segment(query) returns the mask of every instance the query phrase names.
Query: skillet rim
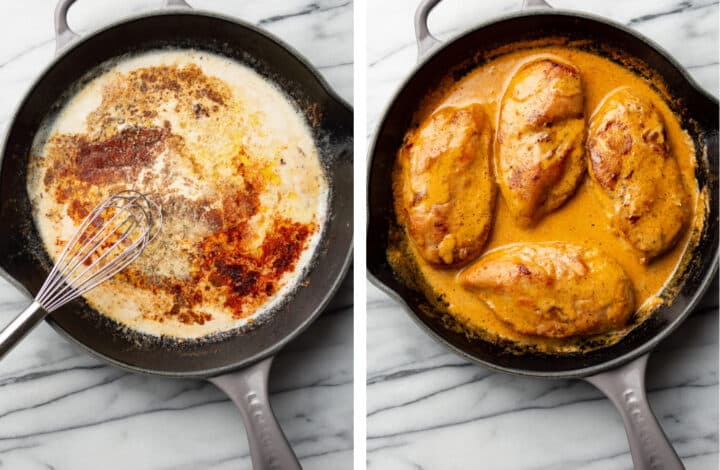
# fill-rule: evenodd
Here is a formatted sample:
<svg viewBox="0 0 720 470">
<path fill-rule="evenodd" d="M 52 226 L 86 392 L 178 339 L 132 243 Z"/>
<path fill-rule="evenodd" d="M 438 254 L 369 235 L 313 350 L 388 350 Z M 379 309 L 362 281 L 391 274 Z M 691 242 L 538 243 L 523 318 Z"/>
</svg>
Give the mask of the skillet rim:
<svg viewBox="0 0 720 470">
<path fill-rule="evenodd" d="M 703 274 L 694 293 L 681 313 L 648 340 L 626 353 L 592 366 L 560 371 L 540 371 L 502 366 L 474 356 L 455 344 L 441 336 L 428 326 L 398 292 L 378 278 L 373 271 L 377 266 L 367 265 L 366 276 L 371 283 L 400 305 L 407 315 L 429 336 L 455 353 L 477 364 L 499 372 L 514 375 L 541 378 L 561 379 L 586 377 L 617 368 L 651 351 L 663 340 L 679 327 L 694 310 L 708 289 L 720 265 L 720 246 L 716 244 L 712 252 L 712 261 Z M 687 71 L 662 47 L 651 39 L 624 25 L 598 15 L 571 10 L 554 8 L 550 10 L 543 9 L 519 11 L 497 16 L 479 23 L 473 27 L 445 41 L 435 38 L 440 42 L 429 51 L 420 57 L 407 76 L 402 80 L 383 109 L 382 118 L 377 125 L 369 147 L 366 180 L 366 247 L 368 242 L 367 234 L 370 233 L 371 208 L 369 191 L 376 149 L 380 132 L 386 126 L 390 110 L 409 84 L 416 78 L 417 73 L 431 61 L 457 42 L 487 27 L 506 21 L 524 17 L 555 16 L 588 20 L 616 29 L 633 37 L 658 53 L 687 83 L 693 90 L 717 108 L 718 99 L 703 89 Z"/>
<path fill-rule="evenodd" d="M 5 130 L 0 147 L 0 172 L 1 172 L 9 138 L 18 114 L 35 91 L 38 85 L 51 69 L 64 60 L 69 52 L 111 29 L 133 22 L 156 17 L 180 15 L 201 17 L 220 20 L 243 28 L 272 42 L 292 55 L 320 86 L 326 96 L 340 108 L 341 112 L 354 116 L 353 107 L 332 89 L 326 80 L 307 59 L 294 48 L 276 36 L 242 19 L 206 10 L 171 7 L 127 16 L 104 25 L 87 33 L 80 35 L 60 49 L 55 51 L 53 58 L 46 64 L 34 79 L 13 110 L 12 118 Z M 172 378 L 183 378 L 204 379 L 228 373 L 248 367 L 276 354 L 309 327 L 323 312 L 345 279 L 353 260 L 354 233 L 352 233 L 339 269 L 322 297 L 316 302 L 310 314 L 293 330 L 269 347 L 243 359 L 232 361 L 225 365 L 206 369 L 195 369 L 187 372 L 169 371 L 139 367 L 116 360 L 94 349 L 77 339 L 69 332 L 63 328 L 48 314 L 44 320 L 57 332 L 68 341 L 93 356 L 111 365 L 134 373 Z M 27 289 L 0 266 L 0 278 L 5 280 L 28 297 L 33 297 Z M 322 254 L 317 262 L 322 263 Z M 292 306 L 293 297 L 288 300 Z M 353 140 L 354 136 L 350 133 L 349 138 Z"/>
</svg>

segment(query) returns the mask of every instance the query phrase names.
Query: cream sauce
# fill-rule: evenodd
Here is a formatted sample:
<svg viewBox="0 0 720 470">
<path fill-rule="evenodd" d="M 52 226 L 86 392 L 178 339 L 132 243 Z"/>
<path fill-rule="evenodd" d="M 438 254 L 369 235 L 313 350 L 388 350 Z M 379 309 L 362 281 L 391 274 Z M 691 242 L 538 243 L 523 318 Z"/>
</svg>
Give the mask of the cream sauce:
<svg viewBox="0 0 720 470">
<path fill-rule="evenodd" d="M 181 338 L 195 338 L 236 328 L 256 320 L 288 295 L 303 277 L 319 242 L 327 211 L 328 187 L 312 133 L 305 118 L 278 87 L 248 67 L 228 58 L 199 50 L 160 50 L 123 58 L 81 88 L 36 137 L 30 168 L 28 183 L 36 225 L 51 258 L 56 259 L 63 246 L 56 241 L 68 240 L 78 223 L 69 213 L 72 201 L 60 202 L 53 192 L 63 183 L 45 181 L 48 170 L 57 156 L 60 135 L 93 136 L 118 133 L 127 128 L 139 125 L 170 129 L 182 144 L 181 151 L 169 145 L 129 183 L 135 189 L 155 196 L 164 206 L 165 222 L 160 236 L 132 266 L 142 276 L 161 278 L 166 282 L 197 283 L 203 299 L 194 309 L 201 321 L 181 321 L 180 317 L 162 313 L 172 311 L 174 298 L 166 291 L 141 287 L 121 277 L 116 277 L 87 294 L 85 298 L 96 310 L 127 327 L 151 335 L 164 335 Z M 228 188 L 247 192 L 251 177 L 263 185 L 256 188 L 259 207 L 247 222 L 252 234 L 244 242 L 243 249 L 252 254 L 259 253 L 277 218 L 312 227 L 307 242 L 291 270 L 284 273 L 272 295 L 261 297 L 252 307 L 239 312 L 226 304 L 226 293 L 206 278 L 191 276 L 199 270 L 197 256 L 198 246 L 217 229 L 213 224 L 227 226 L 229 213 L 222 208 Z M 158 93 L 156 106 L 144 117 L 131 117 L 130 111 L 114 112 L 111 96 L 121 96 L 131 102 L 140 90 L 124 90 L 132 85 L 131 74 L 168 66 L 180 72 L 193 65 L 201 69 L 201 78 L 227 94 L 220 107 L 205 98 L 192 107 L 198 92 Z M 118 184 L 92 188 L 84 195 L 95 202 L 117 190 Z M 183 206 L 195 207 L 203 217 L 183 215 Z M 160 72 L 149 83 L 167 78 L 165 72 Z M 223 216 L 213 222 L 212 211 Z M 170 196 L 180 203 L 168 204 Z"/>
</svg>

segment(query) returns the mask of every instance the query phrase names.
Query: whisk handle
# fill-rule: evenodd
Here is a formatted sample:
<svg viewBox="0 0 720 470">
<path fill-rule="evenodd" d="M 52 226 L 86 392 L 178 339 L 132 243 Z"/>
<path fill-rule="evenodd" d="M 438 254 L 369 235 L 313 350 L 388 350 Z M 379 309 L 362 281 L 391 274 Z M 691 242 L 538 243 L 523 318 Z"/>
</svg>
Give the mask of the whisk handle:
<svg viewBox="0 0 720 470">
<path fill-rule="evenodd" d="M 33 301 L 29 306 L 6 326 L 0 333 L 0 360 L 40 322 L 47 314 L 37 302 Z"/>
</svg>

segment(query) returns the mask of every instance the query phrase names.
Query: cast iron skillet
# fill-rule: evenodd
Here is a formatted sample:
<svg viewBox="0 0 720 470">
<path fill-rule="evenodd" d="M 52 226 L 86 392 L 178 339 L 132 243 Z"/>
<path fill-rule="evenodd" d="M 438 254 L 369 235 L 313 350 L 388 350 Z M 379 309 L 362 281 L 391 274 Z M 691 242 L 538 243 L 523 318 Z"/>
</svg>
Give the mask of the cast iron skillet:
<svg viewBox="0 0 720 470">
<path fill-rule="evenodd" d="M 247 430 L 253 464 L 256 469 L 291 469 L 300 467 L 270 408 L 267 391 L 267 381 L 272 358 L 283 346 L 301 333 L 322 311 L 342 281 L 351 260 L 352 236 L 352 112 L 348 105 L 334 93 L 316 71 L 295 51 L 267 33 L 241 21 L 209 13 L 193 12 L 183 0 L 168 0 L 170 10 L 135 17 L 106 27 L 81 39 L 67 26 L 66 13 L 75 0 L 59 0 L 55 17 L 57 56 L 32 87 L 21 103 L 6 136 L 0 173 L 0 274 L 29 295 L 36 293 L 47 273 L 38 251 L 46 256 L 32 222 L 31 210 L 26 191 L 26 170 L 31 143 L 41 121 L 58 106 L 58 101 L 75 82 L 100 63 L 123 54 L 168 46 L 195 47 L 232 57 L 248 65 L 280 86 L 302 111 L 307 109 L 326 172 L 331 192 L 330 213 L 318 254 L 307 276 L 307 286 L 299 288 L 278 310 L 257 327 L 210 342 L 191 342 L 185 345 L 145 337 L 142 341 L 123 333 L 80 300 L 47 317 L 49 323 L 59 332 L 89 352 L 114 365 L 135 372 L 174 377 L 208 379 L 226 392 L 241 410 Z"/>
<path fill-rule="evenodd" d="M 370 280 L 402 305 L 419 325 L 434 338 L 465 357 L 480 364 L 506 373 L 547 378 L 583 378 L 598 387 L 613 401 L 623 418 L 635 467 L 644 470 L 660 468 L 679 469 L 683 466 L 653 415 L 646 398 L 644 379 L 648 353 L 689 315 L 712 280 L 718 264 L 718 102 L 700 89 L 675 61 L 651 41 L 624 27 L 600 18 L 575 12 L 538 10 L 505 16 L 483 24 L 442 46 L 427 30 L 427 16 L 439 0 L 423 0 L 416 13 L 415 25 L 419 56 L 419 65 L 402 86 L 387 109 L 371 148 L 368 184 L 368 217 L 367 262 Z M 700 187 L 708 189 L 709 205 L 708 220 L 697 245 L 688 255 L 693 261 L 677 280 L 681 288 L 671 304 L 661 308 L 620 342 L 610 347 L 571 356 L 556 356 L 534 353 L 515 355 L 490 342 L 472 340 L 443 326 L 442 315 L 426 315 L 422 309 L 431 308 L 423 294 L 408 287 L 395 276 L 386 259 L 389 227 L 394 218 L 391 178 L 396 153 L 420 101 L 449 71 L 466 62 L 475 54 L 519 41 L 545 38 L 550 36 L 560 36 L 603 43 L 641 60 L 664 79 L 671 95 L 679 100 L 683 125 L 692 135 L 701 159 L 705 148 L 707 165 L 699 165 L 696 175 Z M 526 6 L 550 7 L 543 1 L 526 1 Z"/>
</svg>

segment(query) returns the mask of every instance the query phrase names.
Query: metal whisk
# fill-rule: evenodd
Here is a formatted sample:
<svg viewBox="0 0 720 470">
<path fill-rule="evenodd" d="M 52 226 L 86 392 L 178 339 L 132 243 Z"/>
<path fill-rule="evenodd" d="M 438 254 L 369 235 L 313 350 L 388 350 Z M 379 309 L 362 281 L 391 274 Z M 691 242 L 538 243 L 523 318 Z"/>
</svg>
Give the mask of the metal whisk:
<svg viewBox="0 0 720 470">
<path fill-rule="evenodd" d="M 160 206 L 139 192 L 128 190 L 117 193 L 103 201 L 91 211 L 67 243 L 33 302 L 0 333 L 0 360 L 8 352 L 48 314 L 111 278 L 135 260 L 158 234 L 162 225 L 162 215 Z"/>
</svg>

